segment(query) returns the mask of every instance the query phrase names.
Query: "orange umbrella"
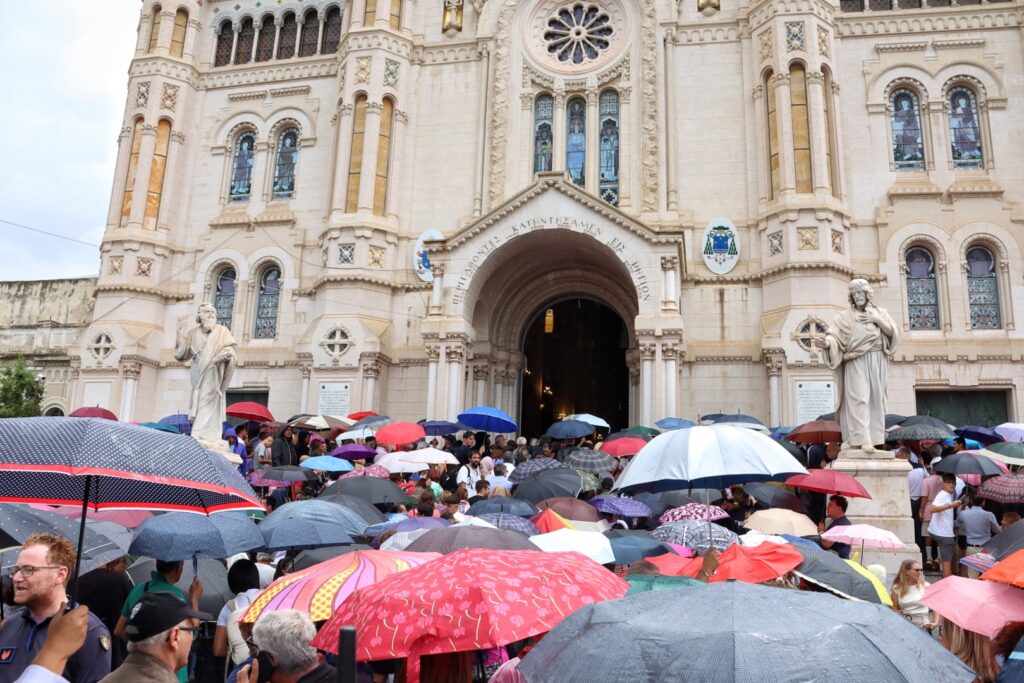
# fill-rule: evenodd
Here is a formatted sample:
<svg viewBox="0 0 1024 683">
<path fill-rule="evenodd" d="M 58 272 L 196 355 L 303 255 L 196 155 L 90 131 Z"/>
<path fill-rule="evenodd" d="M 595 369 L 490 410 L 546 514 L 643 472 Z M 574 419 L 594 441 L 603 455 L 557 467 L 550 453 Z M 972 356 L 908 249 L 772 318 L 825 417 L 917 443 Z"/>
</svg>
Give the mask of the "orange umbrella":
<svg viewBox="0 0 1024 683">
<path fill-rule="evenodd" d="M 1019 587 L 1024 589 L 1024 550 L 1018 550 L 997 563 L 990 569 L 980 576 L 982 579 L 995 581 Z"/>
<path fill-rule="evenodd" d="M 540 534 L 547 533 L 565 528 L 572 529 L 576 528 L 570 522 L 557 513 L 553 509 L 547 508 L 530 520 L 538 529 Z"/>
<path fill-rule="evenodd" d="M 801 564 L 804 559 L 800 552 L 790 545 L 766 542 L 756 546 L 750 547 L 734 544 L 728 547 L 720 556 L 718 570 L 710 578 L 711 583 L 733 579 L 750 583 L 759 583 L 781 577 Z M 661 574 L 695 578 L 702 566 L 703 558 L 685 558 L 670 553 L 645 559 L 658 567 Z"/>
</svg>

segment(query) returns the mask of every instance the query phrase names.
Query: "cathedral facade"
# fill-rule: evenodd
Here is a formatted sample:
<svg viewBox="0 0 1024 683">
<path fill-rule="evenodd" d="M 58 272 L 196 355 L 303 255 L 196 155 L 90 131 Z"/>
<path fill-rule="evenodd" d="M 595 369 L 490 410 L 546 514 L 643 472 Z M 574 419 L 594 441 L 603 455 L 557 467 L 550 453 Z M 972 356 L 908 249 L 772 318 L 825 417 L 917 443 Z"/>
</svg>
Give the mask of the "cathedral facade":
<svg viewBox="0 0 1024 683">
<path fill-rule="evenodd" d="M 93 309 L 67 354 L 71 380 L 47 399 L 53 412 L 98 403 L 127 420 L 149 420 L 188 409 L 189 375 L 173 354 L 176 331 L 208 300 L 239 343 L 230 399 L 263 401 L 279 419 L 298 412 L 337 414 L 370 408 L 398 419 L 452 419 L 467 407 L 486 403 L 520 416 L 548 400 L 548 416 L 594 411 L 583 397 L 553 388 L 530 353 L 528 330 L 566 300 L 595 301 L 621 319 L 622 422 L 650 424 L 663 417 L 742 411 L 773 425 L 800 423 L 832 409 L 832 376 L 812 343 L 847 302 L 847 282 L 856 277 L 870 281 L 876 301 L 902 326 L 902 342 L 889 368 L 889 413 L 935 413 L 954 423 L 1020 421 L 1024 404 L 1024 344 L 1014 322 L 1024 311 L 1024 3 L 1020 0 L 336 0 L 143 0 Z M 600 370 L 591 376 L 592 392 L 606 391 Z M 599 338 L 603 330 L 579 327 L 578 338 Z"/>
</svg>

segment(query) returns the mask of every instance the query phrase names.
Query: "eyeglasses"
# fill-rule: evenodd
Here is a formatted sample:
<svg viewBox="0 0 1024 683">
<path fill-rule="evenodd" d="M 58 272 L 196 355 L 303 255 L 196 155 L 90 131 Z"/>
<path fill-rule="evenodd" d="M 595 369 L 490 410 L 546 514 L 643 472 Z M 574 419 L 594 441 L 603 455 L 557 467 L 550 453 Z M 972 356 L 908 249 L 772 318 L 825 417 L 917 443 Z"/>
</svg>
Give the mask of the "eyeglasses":
<svg viewBox="0 0 1024 683">
<path fill-rule="evenodd" d="M 201 625 L 199 626 L 187 627 L 183 627 L 179 626 L 178 630 L 182 632 L 188 632 L 193 638 L 197 637 L 202 627 Z"/>
<path fill-rule="evenodd" d="M 922 568 L 920 567 L 912 567 L 907 571 L 913 571 L 918 572 L 922 571 Z"/>
<path fill-rule="evenodd" d="M 13 578 L 20 572 L 26 578 L 31 578 L 36 571 L 43 569 L 58 569 L 62 567 L 58 566 L 41 566 L 37 567 L 28 565 L 24 566 L 15 565 L 8 570 L 9 577 Z"/>
</svg>

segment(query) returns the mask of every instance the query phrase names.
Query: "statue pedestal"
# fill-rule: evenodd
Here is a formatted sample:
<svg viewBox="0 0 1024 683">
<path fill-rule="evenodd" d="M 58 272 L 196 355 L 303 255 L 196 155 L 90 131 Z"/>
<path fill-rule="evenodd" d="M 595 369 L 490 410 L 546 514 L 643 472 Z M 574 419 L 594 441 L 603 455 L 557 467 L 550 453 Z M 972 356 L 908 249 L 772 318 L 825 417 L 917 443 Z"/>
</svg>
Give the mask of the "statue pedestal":
<svg viewBox="0 0 1024 683">
<path fill-rule="evenodd" d="M 230 450 L 229 446 L 226 440 L 218 440 L 214 441 L 199 437 L 192 437 L 202 446 L 208 450 L 223 456 L 232 464 L 236 466 L 241 464 L 242 460 L 239 455 Z"/>
<path fill-rule="evenodd" d="M 872 498 L 848 498 L 849 504 L 847 515 L 853 524 L 868 524 L 891 531 L 905 544 L 905 548 L 896 551 L 865 548 L 862 565 L 879 564 L 886 568 L 888 584 L 894 578 L 902 561 L 906 559 L 920 559 L 920 550 L 915 541 L 913 520 L 911 514 L 907 476 L 911 469 L 909 462 L 896 459 L 890 451 L 878 451 L 867 453 L 859 450 L 843 450 L 830 468 L 854 476 L 867 490 Z M 851 551 L 860 552 L 860 548 L 854 546 Z"/>
</svg>

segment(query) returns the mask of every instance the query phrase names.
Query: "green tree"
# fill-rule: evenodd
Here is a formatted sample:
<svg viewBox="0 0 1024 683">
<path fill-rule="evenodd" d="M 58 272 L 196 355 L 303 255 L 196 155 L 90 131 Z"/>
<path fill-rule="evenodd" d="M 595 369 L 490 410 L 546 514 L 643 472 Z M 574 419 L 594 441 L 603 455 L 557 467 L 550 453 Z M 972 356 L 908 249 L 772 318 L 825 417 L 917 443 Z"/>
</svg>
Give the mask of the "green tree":
<svg viewBox="0 0 1024 683">
<path fill-rule="evenodd" d="M 42 401 L 44 393 L 44 383 L 37 380 L 34 374 L 27 368 L 23 359 L 19 358 L 15 363 L 5 366 L 0 373 L 0 418 L 39 416 L 42 411 Z"/>
</svg>

